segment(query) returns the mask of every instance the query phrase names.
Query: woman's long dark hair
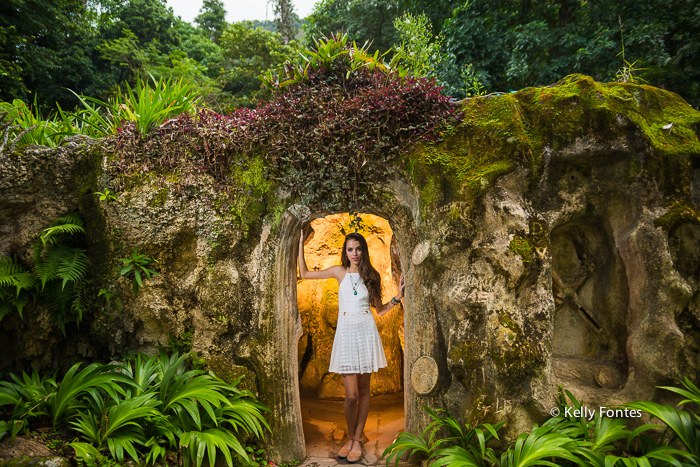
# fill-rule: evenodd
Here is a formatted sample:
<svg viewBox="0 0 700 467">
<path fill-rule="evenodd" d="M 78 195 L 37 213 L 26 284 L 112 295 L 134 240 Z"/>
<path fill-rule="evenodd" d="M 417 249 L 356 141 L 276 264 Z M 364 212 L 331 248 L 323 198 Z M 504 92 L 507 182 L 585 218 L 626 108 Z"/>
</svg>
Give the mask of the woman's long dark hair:
<svg viewBox="0 0 700 467">
<path fill-rule="evenodd" d="M 347 243 L 350 239 L 358 241 L 362 250 L 358 267 L 361 278 L 369 293 L 369 303 L 376 308 L 382 305 L 381 298 L 381 276 L 371 264 L 369 256 L 369 252 L 365 238 L 361 235 L 357 233 L 351 233 L 346 236 L 342 249 L 341 258 L 341 265 L 346 268 L 350 268 L 350 261 L 347 255 Z"/>
</svg>

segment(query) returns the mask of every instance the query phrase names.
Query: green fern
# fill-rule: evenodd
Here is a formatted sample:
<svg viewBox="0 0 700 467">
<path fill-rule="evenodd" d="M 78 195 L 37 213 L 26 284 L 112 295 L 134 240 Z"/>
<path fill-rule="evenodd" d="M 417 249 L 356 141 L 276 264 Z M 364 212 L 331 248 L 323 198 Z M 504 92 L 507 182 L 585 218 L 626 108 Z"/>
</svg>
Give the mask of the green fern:
<svg viewBox="0 0 700 467">
<path fill-rule="evenodd" d="M 57 219 L 50 228 L 45 229 L 34 244 L 35 265 L 33 274 L 20 269 L 7 258 L 0 265 L 0 319 L 9 313 L 8 308 L 16 307 L 21 315 L 23 306 L 28 302 L 29 295 L 19 296 L 19 288 L 36 290 L 51 311 L 56 324 L 65 335 L 65 325 L 69 322 L 74 321 L 79 324 L 87 308 L 87 301 L 85 295 L 85 280 L 90 264 L 85 250 L 69 245 L 70 236 L 85 232 L 82 219 L 76 214 L 70 214 Z M 13 299 L 7 296 L 6 286 L 12 285 L 18 288 L 18 296 Z"/>
<path fill-rule="evenodd" d="M 22 290 L 30 290 L 36 288 L 36 279 L 32 273 L 24 269 L 20 263 L 18 262 L 16 257 L 4 257 L 0 259 L 0 287 L 16 287 L 16 296 L 19 296 Z"/>
<path fill-rule="evenodd" d="M 84 250 L 76 248 L 69 248 L 64 256 L 63 254 L 59 261 L 59 266 L 57 270 L 57 277 L 62 280 L 62 288 L 64 288 L 68 282 L 76 283 L 83 279 L 86 275 L 89 267 L 89 260 Z"/>
<path fill-rule="evenodd" d="M 66 236 L 73 235 L 77 233 L 86 233 L 83 227 L 84 223 L 80 216 L 76 214 L 69 214 L 58 219 L 49 227 L 44 229 L 38 240 L 34 243 L 34 253 L 37 264 L 41 258 L 42 253 L 47 245 L 59 245 L 65 240 Z"/>
<path fill-rule="evenodd" d="M 86 275 L 89 267 L 89 260 L 84 250 L 63 245 L 49 247 L 43 257 L 40 257 L 35 267 L 36 273 L 41 281 L 43 289 L 48 281 L 56 279 L 62 280 L 62 289 L 70 282 L 76 283 L 83 279 Z"/>
<path fill-rule="evenodd" d="M 16 308 L 21 318 L 22 316 L 24 307 L 29 301 L 37 287 L 38 282 L 36 276 L 23 268 L 16 257 L 4 257 L 0 259 L 0 321 Z"/>
<path fill-rule="evenodd" d="M 69 283 L 65 287 L 61 287 L 61 283 L 57 280 L 48 283 L 43 292 L 43 296 L 55 323 L 58 328 L 65 334 L 65 327 L 68 322 L 75 322 L 79 325 L 86 308 L 86 303 L 84 297 L 84 285 L 82 282 L 77 284 Z"/>
<path fill-rule="evenodd" d="M 86 233 L 83 227 L 84 223 L 81 217 L 77 214 L 69 214 L 57 219 L 52 226 L 44 230 L 41 236 L 43 243 L 55 244 L 61 234 L 68 234 L 72 235 L 76 233 Z"/>
</svg>

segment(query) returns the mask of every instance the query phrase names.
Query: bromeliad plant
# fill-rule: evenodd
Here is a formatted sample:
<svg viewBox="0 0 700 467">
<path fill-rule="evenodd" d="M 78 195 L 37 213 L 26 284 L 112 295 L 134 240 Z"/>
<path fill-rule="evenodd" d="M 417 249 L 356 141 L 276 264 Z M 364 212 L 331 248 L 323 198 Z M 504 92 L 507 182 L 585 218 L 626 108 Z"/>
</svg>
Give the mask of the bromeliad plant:
<svg viewBox="0 0 700 467">
<path fill-rule="evenodd" d="M 128 85 L 124 93 L 120 88 L 113 98 L 106 101 L 74 93 L 84 107 L 73 111 L 66 111 L 57 105 L 57 111 L 43 117 L 35 101 L 33 108 L 18 99 L 8 102 L 0 102 L 0 154 L 4 151 L 13 152 L 16 148 L 32 144 L 50 147 L 58 146 L 68 136 L 83 135 L 98 138 L 118 132 L 125 122 L 131 122 L 142 137 L 167 119 L 175 117 L 183 113 L 195 113 L 198 97 L 191 86 L 182 80 L 164 79 L 157 80 L 151 76 L 149 80 L 138 77 L 134 89 Z"/>
<path fill-rule="evenodd" d="M 158 264 L 158 261 L 150 258 L 148 256 L 138 253 L 138 249 L 134 249 L 131 257 L 119 259 L 124 263 L 124 267 L 120 271 L 120 276 L 127 278 L 131 278 L 132 282 L 132 289 L 135 296 L 138 292 L 140 286 L 142 288 L 144 277 L 149 280 L 152 275 L 159 275 L 158 272 L 148 268 L 147 266 L 154 262 Z"/>
<path fill-rule="evenodd" d="M 44 118 L 41 113 L 35 100 L 33 109 L 21 100 L 15 99 L 11 102 L 0 102 L 0 153 L 7 149 L 11 154 L 16 148 L 30 144 L 53 147 L 61 143 L 67 137 L 82 133 L 77 125 L 75 114 L 65 112 L 58 106 L 58 112 L 51 113 L 48 117 Z"/>
<path fill-rule="evenodd" d="M 91 132 L 100 136 L 106 136 L 118 132 L 125 123 L 130 123 L 140 135 L 144 136 L 167 119 L 175 117 L 183 113 L 191 113 L 195 111 L 198 98 L 195 94 L 191 85 L 171 78 L 157 80 L 151 75 L 149 80 L 137 76 L 137 81 L 134 88 L 127 84 L 126 92 L 119 90 L 114 97 L 105 102 L 95 98 L 75 94 L 84 106 L 83 112 L 76 115 L 76 119 L 83 123 Z"/>
</svg>

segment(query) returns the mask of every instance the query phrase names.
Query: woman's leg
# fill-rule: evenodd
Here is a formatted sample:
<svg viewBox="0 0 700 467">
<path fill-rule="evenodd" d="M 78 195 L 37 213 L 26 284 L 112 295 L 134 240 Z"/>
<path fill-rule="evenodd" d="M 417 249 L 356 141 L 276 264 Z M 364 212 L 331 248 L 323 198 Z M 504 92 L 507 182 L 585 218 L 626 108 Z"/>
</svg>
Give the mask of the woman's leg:
<svg viewBox="0 0 700 467">
<path fill-rule="evenodd" d="M 358 376 L 362 375 L 350 374 L 343 374 L 342 378 L 345 390 L 345 395 L 344 410 L 348 431 L 349 438 L 344 448 L 349 449 L 352 447 L 352 438 L 355 432 L 358 418 Z"/>
<path fill-rule="evenodd" d="M 357 398 L 357 415 L 354 433 L 355 439 L 361 442 L 370 406 L 370 385 L 371 373 L 365 373 L 356 375 L 358 397 Z"/>
</svg>

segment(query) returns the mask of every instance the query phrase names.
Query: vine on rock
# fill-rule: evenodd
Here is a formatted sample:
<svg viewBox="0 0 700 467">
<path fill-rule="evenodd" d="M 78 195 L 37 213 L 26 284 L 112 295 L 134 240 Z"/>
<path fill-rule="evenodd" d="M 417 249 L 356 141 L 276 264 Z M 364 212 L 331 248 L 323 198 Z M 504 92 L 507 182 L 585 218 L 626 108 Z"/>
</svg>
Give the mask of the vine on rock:
<svg viewBox="0 0 700 467">
<path fill-rule="evenodd" d="M 209 174 L 228 191 L 249 195 L 252 190 L 238 174 L 262 159 L 270 177 L 285 191 L 301 202 L 324 209 L 359 205 L 367 201 L 390 174 L 402 165 L 400 159 L 417 141 L 438 141 L 444 129 L 456 124 L 460 118 L 452 101 L 440 93 L 433 80 L 410 77 L 396 58 L 388 65 L 378 55 L 368 56 L 362 48 L 346 46 L 347 36 L 336 36 L 320 42 L 295 64 L 288 63 L 277 79 L 268 76 L 267 82 L 275 91 L 268 103 L 254 110 L 240 109 L 230 116 L 222 116 L 209 111 L 183 115 L 165 122 L 149 134 L 144 135 L 128 122 L 108 142 L 116 156 L 111 160 L 112 170 L 127 177 L 160 170 L 180 173 L 180 184 L 192 184 L 196 174 Z"/>
</svg>

